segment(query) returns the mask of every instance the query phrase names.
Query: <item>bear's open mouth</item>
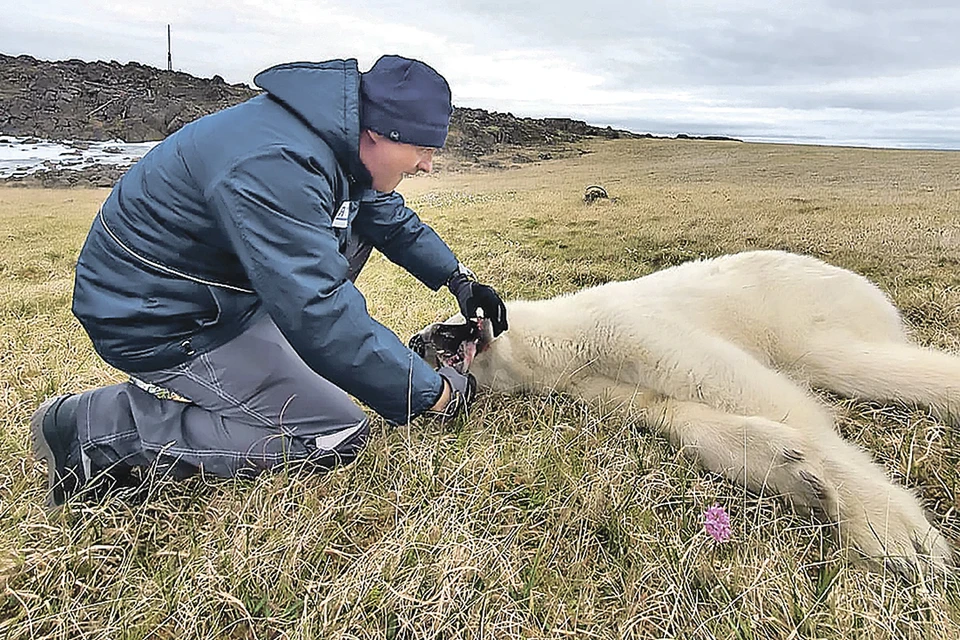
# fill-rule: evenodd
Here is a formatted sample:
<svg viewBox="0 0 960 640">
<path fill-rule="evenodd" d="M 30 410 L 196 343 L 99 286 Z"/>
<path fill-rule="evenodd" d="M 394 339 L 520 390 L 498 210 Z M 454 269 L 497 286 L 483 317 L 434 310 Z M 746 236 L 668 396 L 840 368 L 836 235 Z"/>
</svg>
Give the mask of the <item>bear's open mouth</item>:
<svg viewBox="0 0 960 640">
<path fill-rule="evenodd" d="M 435 326 L 431 337 L 431 341 L 436 351 L 439 366 L 450 366 L 462 373 L 466 372 L 478 352 L 482 350 L 483 341 L 482 320 L 478 320 L 461 324 L 440 323 Z"/>
</svg>

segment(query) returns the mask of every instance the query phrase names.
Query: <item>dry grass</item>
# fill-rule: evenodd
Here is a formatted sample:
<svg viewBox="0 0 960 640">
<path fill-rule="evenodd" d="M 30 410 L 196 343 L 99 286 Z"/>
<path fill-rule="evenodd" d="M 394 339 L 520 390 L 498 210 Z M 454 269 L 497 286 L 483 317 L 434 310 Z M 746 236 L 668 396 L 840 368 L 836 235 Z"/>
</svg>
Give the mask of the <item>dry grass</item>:
<svg viewBox="0 0 960 640">
<path fill-rule="evenodd" d="M 468 420 L 444 427 L 429 422 L 392 430 L 377 422 L 373 442 L 355 465 L 324 477 L 299 477 L 282 473 L 247 483 L 202 480 L 157 487 L 149 501 L 76 505 L 58 518 L 43 512 L 43 477 L 28 462 L 27 423 L 34 406 L 56 390 L 78 391 L 121 378 L 97 359 L 69 310 L 73 261 L 104 192 L 0 189 L 0 293 L 3 427 L 0 431 L 0 637 L 9 638 L 438 638 L 473 637 L 880 638 L 960 638 L 960 588 L 954 578 L 923 589 L 849 565 L 831 545 L 827 533 L 772 501 L 698 472 L 661 441 L 630 424 L 590 411 L 568 398 L 483 397 Z M 634 277 L 683 260 L 752 248 L 779 248 L 808 253 L 869 275 L 894 297 L 923 343 L 960 351 L 960 153 L 884 151 L 708 142 L 643 140 L 596 143 L 587 155 L 505 171 L 421 177 L 403 184 L 409 203 L 434 225 L 471 267 L 510 297 L 543 297 L 612 279 Z M 939 525 L 955 543 L 960 542 L 960 448 L 957 435 L 916 411 L 829 399 L 839 404 L 843 433 L 869 448 L 894 476 L 918 489 Z M 374 315 L 403 336 L 454 310 L 452 297 L 428 291 L 378 257 L 360 277 Z M 733 515 L 734 537 L 717 547 L 702 532 L 702 512 L 717 501 Z M 580 196 L 591 183 L 603 184 L 616 200 L 585 205 Z"/>
</svg>

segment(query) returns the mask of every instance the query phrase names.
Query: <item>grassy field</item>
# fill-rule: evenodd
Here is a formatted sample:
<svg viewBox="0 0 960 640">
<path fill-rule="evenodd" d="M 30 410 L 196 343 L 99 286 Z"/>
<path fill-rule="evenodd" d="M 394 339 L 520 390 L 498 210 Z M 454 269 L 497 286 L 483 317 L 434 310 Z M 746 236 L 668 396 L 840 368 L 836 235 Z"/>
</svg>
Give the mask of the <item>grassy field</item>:
<svg viewBox="0 0 960 640">
<path fill-rule="evenodd" d="M 443 427 L 427 421 L 394 430 L 375 420 L 373 441 L 355 465 L 323 477 L 267 476 L 245 483 L 199 479 L 154 487 L 150 500 L 75 505 L 58 516 L 44 513 L 44 476 L 30 462 L 27 425 L 32 411 L 45 396 L 120 381 L 122 376 L 99 361 L 69 310 L 73 262 L 104 192 L 0 188 L 0 408 L 0 638 L 932 638 L 960 638 L 960 585 L 954 577 L 920 587 L 847 563 L 818 524 L 795 515 L 774 499 L 755 496 L 694 468 L 671 447 L 632 424 L 593 412 L 569 398 L 483 396 L 468 419 Z M 891 151 L 689 141 L 638 140 L 594 143 L 579 157 L 484 173 L 447 173 L 407 180 L 401 187 L 411 205 L 445 237 L 464 262 L 509 298 L 548 296 L 613 279 L 636 277 L 685 260 L 754 248 L 777 248 L 811 254 L 871 277 L 897 302 L 921 343 L 960 352 L 960 153 Z M 938 525 L 954 543 L 960 543 L 960 437 L 920 412 L 826 398 L 837 406 L 841 432 L 870 450 L 893 476 L 917 489 Z M 431 292 L 377 256 L 359 279 L 372 314 L 403 337 L 456 309 L 451 295 Z M 719 546 L 703 532 L 702 513 L 716 502 L 732 514 L 733 539 Z M 612 199 L 585 205 L 581 194 L 589 184 L 603 184 Z"/>
</svg>

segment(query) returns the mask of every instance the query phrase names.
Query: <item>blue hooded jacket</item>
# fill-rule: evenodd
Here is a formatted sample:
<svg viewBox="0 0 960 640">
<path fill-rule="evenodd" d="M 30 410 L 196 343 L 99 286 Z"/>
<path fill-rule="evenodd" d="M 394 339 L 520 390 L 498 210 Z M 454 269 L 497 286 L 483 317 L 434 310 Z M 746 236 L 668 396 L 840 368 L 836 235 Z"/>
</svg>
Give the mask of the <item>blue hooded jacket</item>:
<svg viewBox="0 0 960 640">
<path fill-rule="evenodd" d="M 375 192 L 359 156 L 359 73 L 355 59 L 315 63 L 283 64 L 261 72 L 254 80 L 266 93 L 187 125 L 161 142 L 125 174 L 108 196 L 92 226 L 77 262 L 73 309 L 103 360 L 129 373 L 166 369 L 230 341 L 267 312 L 304 361 L 314 370 L 394 423 L 402 423 L 433 406 L 443 388 L 440 376 L 387 329 L 369 316 L 363 296 L 346 277 L 348 262 L 343 253 L 351 233 L 357 234 L 433 290 L 440 289 L 459 264 L 447 245 L 405 205 L 400 194 Z"/>
</svg>

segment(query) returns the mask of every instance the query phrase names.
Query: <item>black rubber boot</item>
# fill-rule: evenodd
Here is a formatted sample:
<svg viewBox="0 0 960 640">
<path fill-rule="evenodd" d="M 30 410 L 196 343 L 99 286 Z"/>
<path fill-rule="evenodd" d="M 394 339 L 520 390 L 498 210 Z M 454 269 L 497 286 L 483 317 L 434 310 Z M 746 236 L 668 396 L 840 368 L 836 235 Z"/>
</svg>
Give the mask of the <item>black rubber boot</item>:
<svg viewBox="0 0 960 640">
<path fill-rule="evenodd" d="M 52 508 L 61 506 L 73 495 L 83 488 L 88 481 L 89 470 L 84 468 L 78 436 L 76 415 L 79 395 L 67 394 L 48 399 L 37 409 L 31 420 L 31 432 L 32 448 L 36 459 L 44 459 L 47 465 L 48 479 L 47 505 Z"/>
</svg>

